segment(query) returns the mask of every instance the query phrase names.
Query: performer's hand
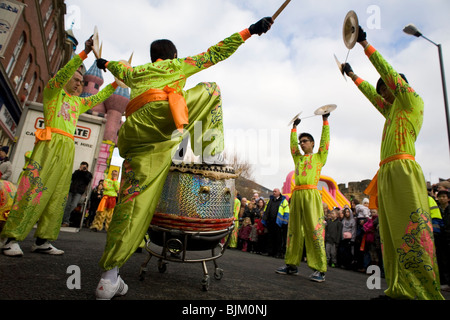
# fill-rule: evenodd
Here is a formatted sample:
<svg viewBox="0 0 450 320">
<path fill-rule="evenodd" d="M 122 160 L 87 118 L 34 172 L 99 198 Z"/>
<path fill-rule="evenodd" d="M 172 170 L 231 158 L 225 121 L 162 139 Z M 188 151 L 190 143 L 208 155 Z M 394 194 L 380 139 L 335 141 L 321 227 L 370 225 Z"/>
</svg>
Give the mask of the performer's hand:
<svg viewBox="0 0 450 320">
<path fill-rule="evenodd" d="M 258 34 L 259 36 L 263 33 L 266 33 L 271 27 L 271 26 L 274 22 L 272 18 L 273 17 L 267 17 L 263 18 L 254 24 L 253 24 L 248 28 L 251 35 L 252 34 Z"/>
<path fill-rule="evenodd" d="M 323 121 L 327 121 L 329 116 L 330 116 L 330 113 L 325 113 L 327 114 L 322 115 Z"/>
<path fill-rule="evenodd" d="M 350 64 L 348 63 L 344 63 L 346 64 L 342 64 L 342 69 L 345 74 L 349 77 L 351 77 L 354 73 Z"/>
<path fill-rule="evenodd" d="M 87 40 L 85 42 L 85 48 L 84 50 L 86 54 L 88 54 L 92 51 L 93 43 L 93 36 L 92 36 Z"/>
<path fill-rule="evenodd" d="M 101 58 L 96 60 L 97 67 L 105 72 L 106 72 L 106 64 L 108 61 L 104 59 Z"/>
<path fill-rule="evenodd" d="M 358 43 L 362 42 L 366 40 L 366 36 L 367 36 L 365 31 L 363 30 L 361 26 L 359 26 L 359 29 L 357 41 Z"/>
<path fill-rule="evenodd" d="M 302 119 L 296 119 L 293 124 L 293 128 L 295 128 L 300 124 L 301 120 Z"/>
</svg>

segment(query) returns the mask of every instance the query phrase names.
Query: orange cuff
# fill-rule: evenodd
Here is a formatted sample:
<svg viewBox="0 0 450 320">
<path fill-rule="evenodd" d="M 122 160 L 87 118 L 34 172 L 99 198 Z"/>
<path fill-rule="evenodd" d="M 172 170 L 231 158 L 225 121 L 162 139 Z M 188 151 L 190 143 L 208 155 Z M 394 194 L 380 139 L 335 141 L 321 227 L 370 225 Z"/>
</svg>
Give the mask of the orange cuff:
<svg viewBox="0 0 450 320">
<path fill-rule="evenodd" d="M 323 125 L 329 125 L 329 124 L 328 120 L 324 120 L 326 121 L 323 121 Z"/>
<path fill-rule="evenodd" d="M 365 50 L 365 54 L 370 58 L 371 55 L 375 52 L 376 52 L 376 49 L 371 45 L 369 45 Z"/>
<path fill-rule="evenodd" d="M 85 60 L 87 57 L 88 56 L 84 50 L 79 54 L 79 55 L 82 60 Z"/>
<path fill-rule="evenodd" d="M 291 132 L 297 132 L 297 128 L 292 128 Z"/>
<path fill-rule="evenodd" d="M 115 80 L 113 83 L 110 84 L 112 85 L 114 89 L 117 89 L 118 85 L 119 86 Z"/>
<path fill-rule="evenodd" d="M 357 86 L 361 85 L 364 81 L 364 80 L 358 77 L 354 82 Z"/>
<path fill-rule="evenodd" d="M 250 30 L 249 32 L 248 28 L 245 29 L 240 32 L 239 33 L 244 41 L 245 41 L 249 38 L 251 37 Z"/>
</svg>

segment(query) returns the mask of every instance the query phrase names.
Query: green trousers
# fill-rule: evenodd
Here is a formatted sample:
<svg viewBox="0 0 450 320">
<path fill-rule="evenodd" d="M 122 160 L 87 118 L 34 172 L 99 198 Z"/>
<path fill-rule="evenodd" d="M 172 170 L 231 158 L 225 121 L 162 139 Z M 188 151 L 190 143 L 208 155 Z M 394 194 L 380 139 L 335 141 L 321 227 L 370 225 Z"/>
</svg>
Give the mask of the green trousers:
<svg viewBox="0 0 450 320">
<path fill-rule="evenodd" d="M 426 186 L 422 170 L 417 162 L 410 160 L 396 160 L 383 165 L 380 169 L 378 175 L 378 209 L 385 275 L 388 288 L 385 292 L 387 296 L 396 299 L 401 299 L 440 300 L 444 299 L 440 292 L 440 287 L 438 267 L 435 252 L 432 224 L 430 213 Z"/>
<path fill-rule="evenodd" d="M 298 266 L 302 258 L 304 248 L 306 249 L 307 263 L 310 268 L 322 272 L 326 272 L 327 266 L 324 238 L 325 227 L 324 226 L 324 215 L 321 195 L 317 189 L 310 189 L 306 190 L 298 190 L 294 191 L 291 198 L 286 251 L 285 258 L 286 265 L 293 265 Z"/>
<path fill-rule="evenodd" d="M 182 138 L 177 132 L 170 111 L 168 103 L 164 101 L 148 103 L 126 119 L 119 132 L 118 145 L 119 151 L 124 160 L 122 174 L 119 200 L 115 208 L 113 217 L 108 230 L 106 243 L 104 252 L 99 264 L 102 269 L 109 270 L 115 267 L 121 267 L 141 244 L 148 229 L 158 202 L 171 165 L 173 155 Z M 215 154 L 224 150 L 223 136 L 222 103 L 219 88 L 215 83 L 201 83 L 186 92 L 186 100 L 189 111 L 189 123 L 185 131 L 190 134 L 191 144 L 196 155 L 207 153 Z"/>
<path fill-rule="evenodd" d="M 53 133 L 51 141 L 39 141 L 35 146 L 30 161 L 21 176 L 12 208 L 7 221 L 0 237 L 14 238 L 18 241 L 24 240 L 37 222 L 39 223 L 34 236 L 51 241 L 58 238 L 71 181 L 75 148 L 73 140 L 65 136 Z"/>
</svg>

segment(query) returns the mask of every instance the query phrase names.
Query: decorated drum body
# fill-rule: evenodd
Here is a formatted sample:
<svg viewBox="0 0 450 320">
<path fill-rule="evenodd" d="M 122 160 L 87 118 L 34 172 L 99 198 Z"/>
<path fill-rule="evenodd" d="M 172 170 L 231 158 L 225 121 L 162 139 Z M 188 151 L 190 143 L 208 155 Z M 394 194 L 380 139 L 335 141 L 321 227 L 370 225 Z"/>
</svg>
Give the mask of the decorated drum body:
<svg viewBox="0 0 450 320">
<path fill-rule="evenodd" d="M 210 231 L 226 229 L 233 223 L 234 217 L 233 213 L 235 189 L 235 181 L 236 175 L 232 167 L 220 166 L 196 165 L 172 165 L 164 186 L 161 196 L 153 217 L 152 224 L 161 227 L 191 231 Z"/>
</svg>

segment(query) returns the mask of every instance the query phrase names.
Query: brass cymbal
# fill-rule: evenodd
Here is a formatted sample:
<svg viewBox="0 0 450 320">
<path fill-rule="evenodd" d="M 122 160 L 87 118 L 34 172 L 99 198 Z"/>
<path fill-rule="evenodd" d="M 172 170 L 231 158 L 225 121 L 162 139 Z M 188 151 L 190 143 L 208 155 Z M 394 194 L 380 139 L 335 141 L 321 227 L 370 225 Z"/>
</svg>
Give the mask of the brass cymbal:
<svg viewBox="0 0 450 320">
<path fill-rule="evenodd" d="M 359 24 L 357 14 L 352 10 L 350 10 L 347 14 L 344 20 L 343 27 L 343 38 L 345 46 L 349 49 L 352 49 L 355 45 L 357 41 L 359 30 Z"/>
<path fill-rule="evenodd" d="M 288 126 L 292 125 L 294 122 L 294 121 L 298 119 L 302 113 L 302 111 L 300 112 L 293 118 L 292 119 L 288 124 Z"/>
<path fill-rule="evenodd" d="M 325 105 L 315 110 L 314 114 L 317 115 L 323 115 L 329 113 L 333 111 L 337 108 L 337 105 L 333 104 L 327 104 L 329 105 Z"/>
</svg>

